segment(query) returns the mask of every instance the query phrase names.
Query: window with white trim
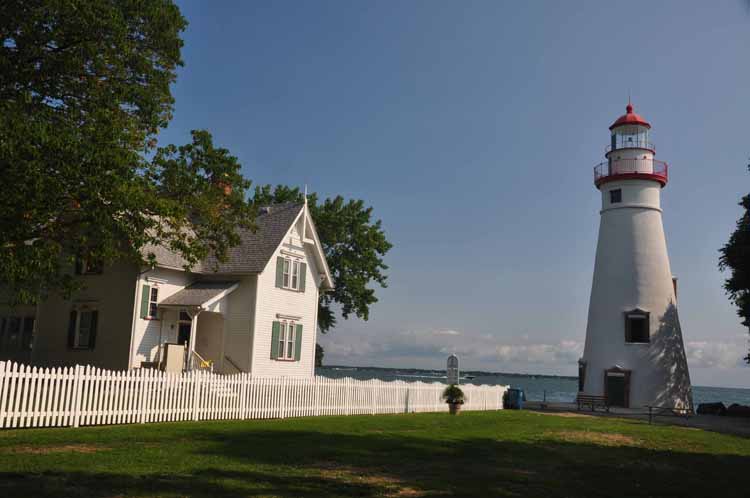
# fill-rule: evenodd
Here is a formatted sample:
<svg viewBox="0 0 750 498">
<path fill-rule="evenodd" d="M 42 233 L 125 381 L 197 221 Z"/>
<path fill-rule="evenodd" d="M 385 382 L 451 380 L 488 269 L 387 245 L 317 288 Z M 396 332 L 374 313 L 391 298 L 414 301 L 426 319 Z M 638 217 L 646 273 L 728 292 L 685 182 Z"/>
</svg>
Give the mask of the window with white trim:
<svg viewBox="0 0 750 498">
<path fill-rule="evenodd" d="M 299 287 L 299 278 L 300 264 L 299 260 L 294 260 L 292 263 L 292 277 L 291 288 L 297 290 Z"/>
<path fill-rule="evenodd" d="M 10 316 L 6 317 L 0 317 L 0 351 L 4 350 L 9 352 L 24 351 L 30 351 L 33 345 L 35 318 L 34 316 L 18 317 L 20 316 Z"/>
<path fill-rule="evenodd" d="M 282 284 L 283 288 L 290 288 L 290 274 L 291 260 L 288 258 L 283 258 L 283 280 Z"/>
<path fill-rule="evenodd" d="M 78 309 L 73 309 L 70 314 L 69 325 L 69 347 L 73 349 L 93 349 L 95 345 L 98 319 L 98 310 L 87 307 L 83 307 Z"/>
<path fill-rule="evenodd" d="M 294 351 L 296 335 L 296 326 L 295 322 L 280 321 L 279 338 L 279 350 L 278 359 L 289 360 L 293 360 L 295 356 Z"/>
<path fill-rule="evenodd" d="M 648 312 L 638 309 L 636 309 L 625 313 L 625 337 L 626 343 L 639 343 L 641 344 L 650 342 L 650 337 L 649 322 L 650 316 Z"/>
<path fill-rule="evenodd" d="M 156 319 L 158 314 L 158 307 L 157 303 L 158 299 L 158 288 L 154 286 L 150 288 L 149 301 L 149 305 L 148 318 Z"/>
<path fill-rule="evenodd" d="M 286 289 L 299 290 L 300 282 L 300 269 L 301 261 L 296 259 L 287 258 L 283 258 L 283 272 L 282 287 Z"/>
</svg>

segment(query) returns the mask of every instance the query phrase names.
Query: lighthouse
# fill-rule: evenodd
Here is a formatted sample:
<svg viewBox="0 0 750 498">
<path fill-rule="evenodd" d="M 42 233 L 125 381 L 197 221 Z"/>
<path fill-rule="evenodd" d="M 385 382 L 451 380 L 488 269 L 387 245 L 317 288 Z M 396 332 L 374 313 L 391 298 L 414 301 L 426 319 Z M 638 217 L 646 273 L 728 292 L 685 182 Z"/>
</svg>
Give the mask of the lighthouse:
<svg viewBox="0 0 750 498">
<path fill-rule="evenodd" d="M 677 282 L 671 272 L 663 226 L 660 199 L 661 191 L 667 185 L 669 169 L 667 163 L 655 159 L 655 148 L 649 138 L 651 125 L 628 104 L 625 113 L 610 126 L 611 136 L 605 155 L 606 160 L 594 167 L 594 183 L 601 195 L 600 222 L 583 357 L 579 361 L 579 391 L 584 394 L 606 397 L 611 407 L 642 408 L 646 405 L 686 409 L 692 409 L 691 385 L 677 309 Z"/>
</svg>

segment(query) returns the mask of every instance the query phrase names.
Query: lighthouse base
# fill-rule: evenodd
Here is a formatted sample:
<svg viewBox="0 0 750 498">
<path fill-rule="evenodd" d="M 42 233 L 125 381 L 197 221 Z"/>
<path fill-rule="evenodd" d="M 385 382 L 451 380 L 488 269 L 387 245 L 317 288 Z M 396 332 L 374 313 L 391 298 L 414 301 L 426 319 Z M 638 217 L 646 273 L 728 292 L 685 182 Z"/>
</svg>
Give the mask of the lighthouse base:
<svg viewBox="0 0 750 498">
<path fill-rule="evenodd" d="M 618 406 L 628 408 L 641 408 L 647 406 L 654 406 L 684 410 L 692 410 L 693 405 L 690 379 L 676 307 L 671 305 L 659 321 L 659 327 L 651 335 L 649 343 L 639 343 L 627 344 L 617 350 L 612 349 L 608 355 L 594 355 L 589 351 L 585 351 L 579 366 L 579 386 L 583 394 L 606 397 L 610 406 Z"/>
</svg>

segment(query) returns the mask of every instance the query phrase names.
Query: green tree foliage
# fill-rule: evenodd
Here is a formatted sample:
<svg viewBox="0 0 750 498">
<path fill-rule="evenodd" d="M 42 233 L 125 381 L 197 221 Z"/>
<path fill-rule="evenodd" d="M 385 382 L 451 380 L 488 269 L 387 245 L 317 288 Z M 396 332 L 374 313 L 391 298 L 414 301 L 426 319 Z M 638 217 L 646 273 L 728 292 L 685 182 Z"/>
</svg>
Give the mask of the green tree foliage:
<svg viewBox="0 0 750 498">
<path fill-rule="evenodd" d="M 156 150 L 156 132 L 170 121 L 174 102 L 170 90 L 181 62 L 182 33 L 187 23 L 171 0 L 12 0 L 3 4 L 0 20 L 0 252 L 0 279 L 12 290 L 11 301 L 31 302 L 53 290 L 66 294 L 78 286 L 70 271 L 75 256 L 106 263 L 127 258 L 140 261 L 145 244 L 163 244 L 181 253 L 188 262 L 195 262 L 212 249 L 220 252 L 237 240 L 233 228 L 250 222 L 250 209 L 244 195 L 249 185 L 240 175 L 238 162 L 223 149 L 214 148 L 208 132 L 193 132 L 192 143 L 179 148 L 172 146 Z"/>
<path fill-rule="evenodd" d="M 315 366 L 318 367 L 324 366 L 323 365 L 324 354 L 325 355 L 324 349 L 320 344 L 316 344 L 315 357 Z"/>
<path fill-rule="evenodd" d="M 393 245 L 386 239 L 380 220 L 372 221 L 372 207 L 365 207 L 363 200 L 345 200 L 340 196 L 319 203 L 317 195 L 313 193 L 308 195 L 308 205 L 332 274 L 335 290 L 322 294 L 319 306 L 318 319 L 320 330 L 324 333 L 336 326 L 336 314 L 333 307 L 334 303 L 344 319 L 353 314 L 364 320 L 368 320 L 370 306 L 378 301 L 374 290 L 368 286 L 374 283 L 387 288 L 387 276 L 384 272 L 388 269 L 382 259 Z M 304 194 L 297 188 L 265 185 L 255 188 L 254 202 L 258 207 L 283 202 L 304 202 Z"/>
<path fill-rule="evenodd" d="M 739 204 L 745 210 L 737 222 L 736 228 L 726 245 L 720 249 L 720 257 L 719 266 L 722 271 L 728 270 L 730 274 L 729 278 L 725 280 L 724 287 L 731 300 L 738 307 L 738 314 L 742 319 L 742 324 L 750 329 L 750 194 L 744 196 Z M 750 364 L 750 353 L 744 359 Z"/>
</svg>

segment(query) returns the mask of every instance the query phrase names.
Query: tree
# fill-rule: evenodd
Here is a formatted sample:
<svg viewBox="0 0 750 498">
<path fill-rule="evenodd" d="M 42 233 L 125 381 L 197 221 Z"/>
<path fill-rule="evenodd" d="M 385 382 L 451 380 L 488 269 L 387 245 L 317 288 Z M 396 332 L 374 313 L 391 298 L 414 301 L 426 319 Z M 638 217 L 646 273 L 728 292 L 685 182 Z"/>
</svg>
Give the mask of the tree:
<svg viewBox="0 0 750 498">
<path fill-rule="evenodd" d="M 344 200 L 341 195 L 318 204 L 318 196 L 314 192 L 308 196 L 308 205 L 333 277 L 334 291 L 322 294 L 319 306 L 318 321 L 321 332 L 326 333 L 337 324 L 334 304 L 344 319 L 348 319 L 352 314 L 364 320 L 369 318 L 370 306 L 378 301 L 374 290 L 368 286 L 374 283 L 384 288 L 388 286 L 385 272 L 388 268 L 383 261 L 384 256 L 393 246 L 386 238 L 380 220 L 372 221 L 372 207 L 365 207 L 363 200 Z M 267 185 L 255 188 L 253 202 L 259 207 L 275 203 L 292 202 L 304 203 L 304 194 L 297 188 Z M 322 348 L 319 356 L 322 362 Z"/>
<path fill-rule="evenodd" d="M 731 300 L 738 308 L 738 314 L 742 319 L 742 325 L 750 328 L 750 194 L 744 196 L 739 204 L 745 210 L 737 222 L 736 228 L 726 245 L 720 249 L 720 255 L 719 266 L 722 271 L 730 270 L 730 277 L 725 280 L 724 287 Z M 750 364 L 750 353 L 744 359 Z"/>
<path fill-rule="evenodd" d="M 142 249 L 148 244 L 165 245 L 181 254 L 190 265 L 212 250 L 221 258 L 226 247 L 237 242 L 236 226 L 250 226 L 252 212 L 244 194 L 250 185 L 239 173 L 239 164 L 225 149 L 215 148 L 208 132 L 194 132 L 191 143 L 179 148 L 172 146 L 156 150 L 156 132 L 170 121 L 174 102 L 170 89 L 181 64 L 181 33 L 188 24 L 171 0 L 24 0 L 5 2 L 0 19 L 0 194 L 0 279 L 10 293 L 11 302 L 34 302 L 52 291 L 67 295 L 80 284 L 70 272 L 75 257 L 104 264 L 124 259 L 145 263 Z"/>
<path fill-rule="evenodd" d="M 324 349 L 321 345 L 316 343 L 315 358 L 315 366 L 318 367 L 324 366 L 323 365 L 324 354 L 325 355 Z"/>
</svg>

